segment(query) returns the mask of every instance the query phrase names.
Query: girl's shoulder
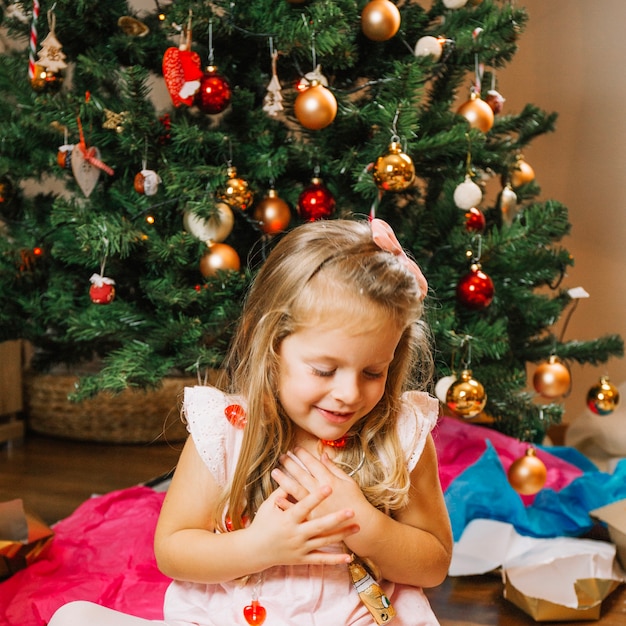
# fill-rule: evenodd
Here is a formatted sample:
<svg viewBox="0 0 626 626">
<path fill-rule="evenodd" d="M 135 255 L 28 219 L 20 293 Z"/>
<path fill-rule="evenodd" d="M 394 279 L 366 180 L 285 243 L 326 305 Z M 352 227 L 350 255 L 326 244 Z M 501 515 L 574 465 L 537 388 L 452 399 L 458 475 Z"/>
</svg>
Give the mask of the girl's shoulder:
<svg viewBox="0 0 626 626">
<path fill-rule="evenodd" d="M 429 434 L 437 423 L 439 416 L 439 401 L 428 393 L 417 391 L 408 391 L 403 394 L 401 408 L 397 424 L 401 443 L 406 454 L 409 470 L 413 469 L 419 460 Z"/>
<path fill-rule="evenodd" d="M 243 422 L 237 420 L 243 419 L 243 409 L 237 399 L 212 386 L 205 385 L 184 388 L 183 415 L 187 425 L 187 429 L 194 441 L 197 451 L 217 481 L 221 484 L 225 482 L 230 471 L 230 465 L 241 443 L 243 431 Z"/>
</svg>

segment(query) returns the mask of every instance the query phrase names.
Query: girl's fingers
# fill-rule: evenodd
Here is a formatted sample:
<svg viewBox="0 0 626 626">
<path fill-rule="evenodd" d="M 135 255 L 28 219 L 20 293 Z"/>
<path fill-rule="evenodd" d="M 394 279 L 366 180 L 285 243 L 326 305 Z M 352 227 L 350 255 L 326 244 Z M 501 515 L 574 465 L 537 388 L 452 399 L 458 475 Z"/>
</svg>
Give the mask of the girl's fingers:
<svg viewBox="0 0 626 626">
<path fill-rule="evenodd" d="M 307 496 L 309 492 L 306 488 L 290 475 L 279 468 L 275 468 L 270 475 L 283 490 L 296 501 L 300 501 Z"/>
</svg>

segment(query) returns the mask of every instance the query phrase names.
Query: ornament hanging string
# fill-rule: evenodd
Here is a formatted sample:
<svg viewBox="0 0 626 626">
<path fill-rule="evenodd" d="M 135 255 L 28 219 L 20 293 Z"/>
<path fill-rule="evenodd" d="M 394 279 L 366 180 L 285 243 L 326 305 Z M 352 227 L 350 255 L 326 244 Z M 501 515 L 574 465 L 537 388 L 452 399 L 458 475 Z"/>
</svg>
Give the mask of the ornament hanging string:
<svg viewBox="0 0 626 626">
<path fill-rule="evenodd" d="M 481 92 L 482 85 L 482 81 L 484 70 L 484 64 L 480 63 L 478 53 L 475 53 L 475 79 L 474 90 L 476 94 L 480 96 Z M 476 41 L 483 29 L 479 27 L 474 30 L 472 34 L 472 38 Z"/>
<path fill-rule="evenodd" d="M 40 4 L 39 0 L 34 0 L 33 3 L 32 19 L 30 32 L 29 45 L 29 58 L 28 73 L 29 79 L 33 79 L 35 75 L 35 59 L 37 44 L 37 23 L 40 11 Z"/>
</svg>

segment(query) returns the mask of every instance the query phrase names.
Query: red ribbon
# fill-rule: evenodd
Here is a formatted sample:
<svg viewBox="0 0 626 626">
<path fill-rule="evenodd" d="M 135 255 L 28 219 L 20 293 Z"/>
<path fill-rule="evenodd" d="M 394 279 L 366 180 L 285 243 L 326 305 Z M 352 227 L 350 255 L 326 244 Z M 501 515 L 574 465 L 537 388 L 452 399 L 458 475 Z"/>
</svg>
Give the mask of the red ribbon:
<svg viewBox="0 0 626 626">
<path fill-rule="evenodd" d="M 103 171 L 109 175 L 114 175 L 114 170 L 108 166 L 96 156 L 98 151 L 93 147 L 88 148 L 85 141 L 82 123 L 79 116 L 77 119 L 80 139 L 78 146 L 85 160 L 93 166 Z"/>
</svg>

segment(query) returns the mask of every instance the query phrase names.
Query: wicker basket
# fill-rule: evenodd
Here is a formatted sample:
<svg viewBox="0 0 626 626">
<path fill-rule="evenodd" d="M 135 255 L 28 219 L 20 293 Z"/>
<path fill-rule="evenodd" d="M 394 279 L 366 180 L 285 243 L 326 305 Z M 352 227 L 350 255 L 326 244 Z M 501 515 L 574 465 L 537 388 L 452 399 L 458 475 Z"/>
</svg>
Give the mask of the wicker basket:
<svg viewBox="0 0 626 626">
<path fill-rule="evenodd" d="M 197 378 L 165 378 L 161 387 L 157 390 L 145 391 L 129 389 L 117 395 L 102 392 L 95 397 L 81 402 L 71 402 L 67 396 L 76 389 L 77 376 L 49 374 L 30 374 L 25 377 L 24 397 L 27 428 L 37 433 L 69 439 L 106 443 L 126 443 L 177 442 L 186 439 L 187 431 L 180 417 L 180 408 L 183 387 L 197 385 Z"/>
</svg>

